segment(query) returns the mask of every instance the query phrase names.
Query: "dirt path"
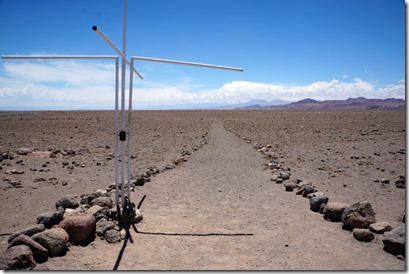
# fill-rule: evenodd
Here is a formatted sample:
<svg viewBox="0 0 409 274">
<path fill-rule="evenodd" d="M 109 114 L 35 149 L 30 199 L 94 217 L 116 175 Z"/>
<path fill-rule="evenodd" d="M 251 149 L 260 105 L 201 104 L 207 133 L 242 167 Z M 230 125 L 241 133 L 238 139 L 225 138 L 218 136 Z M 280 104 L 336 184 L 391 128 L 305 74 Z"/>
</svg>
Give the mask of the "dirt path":
<svg viewBox="0 0 409 274">
<path fill-rule="evenodd" d="M 298 196 L 293 192 L 285 192 L 284 187 L 270 181 L 271 175 L 269 171 L 263 169 L 264 157 L 243 141 L 224 129 L 222 122 L 215 119 L 209 131 L 209 143 L 193 154 L 182 166 L 158 175 L 138 190 L 137 196 L 133 199 L 137 204 L 143 195 L 147 195 L 141 207 L 145 219 L 137 225 L 138 233 L 131 229 L 131 235 L 134 243 L 129 242 L 123 249 L 123 242 L 113 245 L 97 239 L 87 247 L 73 246 L 64 257 L 50 258 L 47 264 L 51 270 L 86 269 L 112 269 L 117 261 L 119 270 L 284 270 L 360 270 L 405 269 L 405 263 L 383 251 L 380 235 L 372 243 L 362 243 L 355 240 L 349 232 L 341 229 L 341 224 L 328 222 L 323 219 L 322 215 L 309 210 L 308 199 Z M 118 260 L 119 253 L 123 256 Z"/>
</svg>

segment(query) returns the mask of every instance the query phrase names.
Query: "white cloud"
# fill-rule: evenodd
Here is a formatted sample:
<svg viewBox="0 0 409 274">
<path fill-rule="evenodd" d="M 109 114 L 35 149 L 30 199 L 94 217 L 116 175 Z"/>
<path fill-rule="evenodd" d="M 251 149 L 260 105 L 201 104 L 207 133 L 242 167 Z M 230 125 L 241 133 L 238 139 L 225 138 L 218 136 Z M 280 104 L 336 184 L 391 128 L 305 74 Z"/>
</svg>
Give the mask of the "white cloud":
<svg viewBox="0 0 409 274">
<path fill-rule="evenodd" d="M 151 82 L 146 80 L 135 83 L 135 87 L 133 105 L 137 108 L 146 108 L 167 105 L 196 104 L 207 103 L 222 105 L 241 103 L 257 99 L 297 101 L 306 98 L 312 98 L 318 100 L 346 99 L 352 97 L 381 98 L 405 98 L 405 81 L 401 80 L 396 83 L 380 87 L 376 86 L 377 82 L 368 82 L 358 78 L 347 80 L 345 76 L 343 80 L 334 79 L 330 81 L 317 81 L 307 85 L 301 85 L 277 83 L 266 83 L 246 81 L 233 81 L 214 89 L 203 89 L 205 85 L 190 77 L 181 76 L 172 83 L 166 84 Z M 50 106 L 74 108 L 114 108 L 114 64 L 105 62 L 99 63 L 91 62 L 55 61 L 53 62 L 4 62 L 0 76 L 0 107 L 9 105 L 38 106 Z"/>
</svg>

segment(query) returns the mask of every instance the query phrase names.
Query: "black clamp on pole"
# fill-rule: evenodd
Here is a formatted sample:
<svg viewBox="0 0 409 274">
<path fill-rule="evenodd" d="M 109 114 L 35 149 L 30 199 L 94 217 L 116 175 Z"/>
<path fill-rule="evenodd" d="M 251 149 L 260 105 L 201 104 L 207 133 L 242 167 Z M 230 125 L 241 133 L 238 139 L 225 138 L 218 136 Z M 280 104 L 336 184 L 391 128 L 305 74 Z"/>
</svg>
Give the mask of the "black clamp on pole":
<svg viewBox="0 0 409 274">
<path fill-rule="evenodd" d="M 126 141 L 126 132 L 124 131 L 120 131 L 119 134 L 119 140 L 122 141 Z"/>
</svg>

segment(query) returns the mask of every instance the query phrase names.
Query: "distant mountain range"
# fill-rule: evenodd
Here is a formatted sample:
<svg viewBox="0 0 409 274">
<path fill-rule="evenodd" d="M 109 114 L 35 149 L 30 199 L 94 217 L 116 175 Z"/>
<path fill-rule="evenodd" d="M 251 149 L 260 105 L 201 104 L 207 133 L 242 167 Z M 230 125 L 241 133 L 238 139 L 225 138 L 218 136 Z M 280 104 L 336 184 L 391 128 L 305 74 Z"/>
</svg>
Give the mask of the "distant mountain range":
<svg viewBox="0 0 409 274">
<path fill-rule="evenodd" d="M 135 110 L 141 109 L 160 110 L 189 110 L 200 109 L 204 110 L 221 109 L 250 109 L 283 110 L 341 110 L 354 109 L 358 110 L 373 109 L 405 109 L 406 107 L 405 100 L 392 98 L 382 99 L 367 99 L 363 97 L 359 97 L 357 98 L 351 98 L 344 100 L 329 100 L 319 101 L 309 98 L 304 99 L 296 102 L 292 102 L 281 100 L 274 100 L 270 101 L 264 100 L 252 100 L 244 103 L 232 104 L 203 103 L 191 104 L 169 105 L 165 105 L 153 107 L 142 108 L 134 107 Z M 84 108 L 56 107 L 52 106 L 48 107 L 7 106 L 0 106 L 0 111 L 30 111 L 53 110 L 61 111 L 70 110 L 96 110 L 100 108 Z M 114 108 L 106 107 L 102 107 L 101 110 L 111 110 Z"/>
<path fill-rule="evenodd" d="M 369 99 L 362 97 L 356 98 L 349 98 L 345 100 L 329 100 L 319 101 L 309 98 L 304 99 L 296 102 L 280 105 L 275 105 L 263 106 L 257 104 L 239 108 L 240 109 L 260 109 L 283 110 L 357 110 L 380 109 L 405 109 L 406 105 L 405 100 L 401 99 L 390 98 L 384 99 Z"/>
</svg>

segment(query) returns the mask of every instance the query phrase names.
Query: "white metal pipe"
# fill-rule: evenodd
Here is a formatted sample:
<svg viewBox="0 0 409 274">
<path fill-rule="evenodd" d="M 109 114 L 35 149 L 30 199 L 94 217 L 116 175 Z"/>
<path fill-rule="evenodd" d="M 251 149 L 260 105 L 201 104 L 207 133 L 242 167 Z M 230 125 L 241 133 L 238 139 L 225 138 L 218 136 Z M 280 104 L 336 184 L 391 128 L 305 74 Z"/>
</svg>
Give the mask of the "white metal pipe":
<svg viewBox="0 0 409 274">
<path fill-rule="evenodd" d="M 132 110 L 133 80 L 133 73 L 131 69 L 130 71 L 129 94 L 129 98 L 128 119 L 128 147 L 127 152 L 128 160 L 127 165 L 128 163 L 127 170 L 127 177 L 128 183 L 127 187 L 128 193 L 128 198 L 130 201 L 130 181 L 131 175 L 130 177 L 131 169 L 131 136 L 132 126 L 131 128 L 132 120 Z M 132 59 L 131 62 L 131 67 L 132 69 L 134 63 Z"/>
<path fill-rule="evenodd" d="M 116 47 L 105 35 L 102 31 L 99 30 L 97 26 L 93 26 L 92 29 L 105 41 L 123 58 L 125 59 L 126 63 L 130 66 L 131 66 L 129 61 L 126 58 L 123 52 Z M 144 79 L 143 78 L 139 72 L 135 69 L 132 70 L 137 74 L 140 79 Z"/>
<path fill-rule="evenodd" d="M 136 60 L 147 61 L 158 62 L 175 64 L 186 65 L 203 67 L 228 70 L 243 72 L 243 69 L 241 68 L 229 67 L 209 64 L 199 63 L 192 62 L 180 61 L 165 59 L 154 58 L 137 56 L 133 56 L 130 58 Z"/>
<path fill-rule="evenodd" d="M 119 93 L 119 61 L 117 57 L 116 61 L 115 76 L 115 187 L 116 191 L 115 196 L 115 200 L 117 209 L 119 210 L 119 179 L 118 164 L 119 166 L 118 159 L 118 138 L 119 133 L 118 126 L 118 105 L 119 97 L 118 99 Z M 120 214 L 120 212 L 117 213 Z"/>
<path fill-rule="evenodd" d="M 124 57 L 125 60 L 126 53 L 126 31 L 127 13 L 127 0 L 124 0 L 124 8 L 123 25 L 123 37 L 122 46 L 122 50 Z"/>
<path fill-rule="evenodd" d="M 111 55 L 2 55 L 1 58 L 4 59 L 113 59 L 117 58 L 117 56 Z"/>
</svg>

